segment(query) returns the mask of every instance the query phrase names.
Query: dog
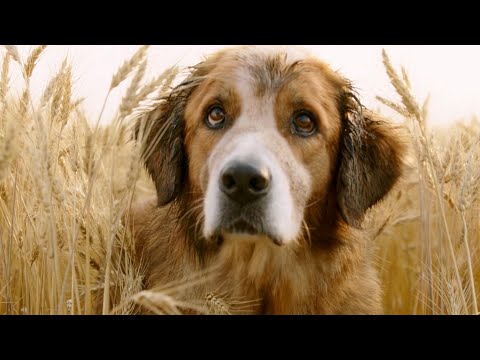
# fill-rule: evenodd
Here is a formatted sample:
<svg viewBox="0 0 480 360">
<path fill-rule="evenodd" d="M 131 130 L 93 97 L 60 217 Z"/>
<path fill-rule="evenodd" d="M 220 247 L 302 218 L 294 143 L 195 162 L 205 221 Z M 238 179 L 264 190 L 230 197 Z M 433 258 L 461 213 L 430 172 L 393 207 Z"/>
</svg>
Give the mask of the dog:
<svg viewBox="0 0 480 360">
<path fill-rule="evenodd" d="M 208 275 L 198 277 L 175 295 L 184 303 L 199 303 L 210 300 L 222 305 L 226 313 L 267 314 L 382 314 L 382 291 L 373 261 L 373 247 L 369 230 L 361 226 L 367 210 L 384 198 L 402 175 L 405 147 L 400 127 L 364 108 L 349 81 L 304 49 L 292 47 L 239 46 L 219 51 L 192 68 L 185 80 L 171 90 L 154 109 L 140 117 L 135 126 L 135 138 L 143 143 L 145 166 L 156 187 L 157 197 L 134 207 L 128 223 L 134 233 L 137 254 L 144 267 L 144 288 L 153 289 L 181 282 L 203 272 Z M 185 313 L 197 313 L 185 308 Z"/>
</svg>

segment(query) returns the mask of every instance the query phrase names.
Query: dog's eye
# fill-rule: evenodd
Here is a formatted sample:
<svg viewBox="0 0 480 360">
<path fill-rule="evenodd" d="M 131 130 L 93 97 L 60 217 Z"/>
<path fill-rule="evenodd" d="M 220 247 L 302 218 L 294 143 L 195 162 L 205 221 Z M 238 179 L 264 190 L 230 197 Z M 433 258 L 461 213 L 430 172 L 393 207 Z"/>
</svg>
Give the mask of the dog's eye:
<svg viewBox="0 0 480 360">
<path fill-rule="evenodd" d="M 225 114 L 222 108 L 218 106 L 216 106 L 209 110 L 209 112 L 207 118 L 207 125 L 211 128 L 218 128 L 222 127 L 225 121 Z"/>
<path fill-rule="evenodd" d="M 292 121 L 294 130 L 297 134 L 304 136 L 307 136 L 313 134 L 316 128 L 315 122 L 314 122 L 309 114 L 305 113 L 300 113 L 296 115 L 295 115 Z"/>
</svg>

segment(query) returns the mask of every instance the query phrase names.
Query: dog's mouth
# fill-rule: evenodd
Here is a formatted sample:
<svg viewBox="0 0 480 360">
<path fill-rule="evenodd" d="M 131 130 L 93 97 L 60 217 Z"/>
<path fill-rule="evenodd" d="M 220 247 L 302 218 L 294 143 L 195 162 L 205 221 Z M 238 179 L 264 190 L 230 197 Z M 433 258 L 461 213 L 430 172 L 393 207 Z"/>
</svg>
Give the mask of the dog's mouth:
<svg viewBox="0 0 480 360">
<path fill-rule="evenodd" d="M 253 236 L 266 237 L 270 239 L 277 245 L 281 246 L 283 243 L 280 239 L 269 232 L 264 230 L 263 226 L 250 222 L 242 217 L 232 221 L 227 225 L 218 230 L 216 235 L 222 240 L 225 235 L 228 234 Z"/>
<path fill-rule="evenodd" d="M 230 224 L 229 226 L 224 229 L 225 231 L 233 233 L 245 234 L 254 235 L 264 235 L 256 226 L 247 221 L 243 219 L 238 219 Z"/>
</svg>

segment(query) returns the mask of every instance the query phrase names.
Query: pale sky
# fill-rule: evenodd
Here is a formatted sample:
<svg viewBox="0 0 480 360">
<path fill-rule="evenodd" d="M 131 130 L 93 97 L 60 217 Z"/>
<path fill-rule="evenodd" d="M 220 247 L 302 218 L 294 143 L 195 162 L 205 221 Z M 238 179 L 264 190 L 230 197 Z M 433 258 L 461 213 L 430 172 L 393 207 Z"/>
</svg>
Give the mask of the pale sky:
<svg viewBox="0 0 480 360">
<path fill-rule="evenodd" d="M 382 48 L 386 49 L 395 66 L 404 65 L 410 77 L 414 94 L 422 101 L 431 93 L 429 122 L 433 125 L 445 125 L 459 119 L 463 118 L 469 121 L 474 114 L 480 115 L 480 93 L 477 88 L 480 83 L 480 46 L 407 46 L 377 45 L 373 46 L 359 45 L 306 45 L 308 49 L 352 81 L 357 88 L 366 107 L 385 109 L 374 99 L 375 95 L 396 99 L 383 67 L 381 55 Z M 66 55 L 73 64 L 74 80 L 74 96 L 85 97 L 84 108 L 92 119 L 97 117 L 109 86 L 112 76 L 122 62 L 135 52 L 138 46 L 64 45 L 49 46 L 39 62 L 32 79 L 31 88 L 34 97 L 42 93 L 50 77 L 54 75 Z M 177 62 L 181 66 L 188 66 L 197 63 L 201 57 L 225 46 L 221 45 L 187 45 L 169 46 L 164 45 L 150 47 L 147 77 L 156 75 Z M 121 88 L 112 94 L 106 109 L 104 122 L 111 118 L 122 96 Z M 21 77 L 17 71 L 11 79 L 16 90 L 21 87 Z M 31 47 L 27 45 L 18 46 L 21 55 L 25 59 Z"/>
</svg>

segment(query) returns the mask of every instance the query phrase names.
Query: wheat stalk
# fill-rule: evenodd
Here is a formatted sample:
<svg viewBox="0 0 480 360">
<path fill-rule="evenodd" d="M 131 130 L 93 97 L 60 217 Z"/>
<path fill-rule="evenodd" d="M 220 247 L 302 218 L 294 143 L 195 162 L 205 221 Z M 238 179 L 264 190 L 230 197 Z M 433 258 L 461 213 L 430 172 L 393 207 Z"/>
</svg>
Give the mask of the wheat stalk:
<svg viewBox="0 0 480 360">
<path fill-rule="evenodd" d="M 230 315 L 231 313 L 228 304 L 222 299 L 218 296 L 211 292 L 209 292 L 208 294 L 207 292 L 205 299 L 206 299 L 207 307 L 213 314 L 218 315 Z"/>
<path fill-rule="evenodd" d="M 380 96 L 376 96 L 376 99 L 382 103 L 398 113 L 406 118 L 410 118 L 410 114 L 407 109 L 398 104 L 394 102 L 384 98 Z"/>
<path fill-rule="evenodd" d="M 43 53 L 47 46 L 48 45 L 41 45 L 32 50 L 28 57 L 24 67 L 25 76 L 26 78 L 30 78 L 36 65 L 37 61 L 42 53 Z"/>
<path fill-rule="evenodd" d="M 50 79 L 42 95 L 40 103 L 40 108 L 43 108 L 52 97 L 55 92 L 59 86 L 62 82 L 64 75 L 65 77 L 65 72 L 68 66 L 67 59 L 64 59 L 60 68 L 60 69 L 56 75 Z"/>
<path fill-rule="evenodd" d="M 157 89 L 163 82 L 162 90 L 170 86 L 173 81 L 177 75 L 179 71 L 178 67 L 174 66 L 164 71 L 164 72 L 145 85 L 137 94 L 136 102 L 137 104 L 146 99 L 148 95 L 149 95 Z"/>
<path fill-rule="evenodd" d="M 18 50 L 16 46 L 14 45 L 5 45 L 5 47 L 9 55 L 21 66 L 22 66 L 22 64 Z"/>
<path fill-rule="evenodd" d="M 138 49 L 136 53 L 128 60 L 124 62 L 113 76 L 110 86 L 110 91 L 112 90 L 122 83 L 139 63 L 142 62 L 146 55 L 149 45 L 144 45 Z"/>
<path fill-rule="evenodd" d="M 404 70 L 404 81 L 401 80 L 394 69 L 385 50 L 382 51 L 383 62 L 388 76 L 398 95 L 400 95 L 404 109 L 410 114 L 409 118 L 413 117 L 416 121 L 420 130 L 419 139 L 423 147 L 425 156 L 430 169 L 429 174 L 432 179 L 432 183 L 439 207 L 443 227 L 445 230 L 450 255 L 453 265 L 456 282 L 459 289 L 463 289 L 463 283 L 460 274 L 450 229 L 448 223 L 445 210 L 443 204 L 443 198 L 437 174 L 435 169 L 439 167 L 435 165 L 437 159 L 433 156 L 429 139 L 427 135 L 425 127 L 426 119 L 422 116 L 426 114 L 426 107 L 428 103 L 427 99 L 421 112 L 413 96 L 409 90 L 410 84 Z M 467 306 L 465 296 L 461 297 L 463 307 L 467 311 Z M 394 106 L 393 109 L 398 108 L 402 109 L 402 106 Z M 402 110 L 401 114 L 405 111 Z"/>
<path fill-rule="evenodd" d="M 140 305 L 144 306 L 153 312 L 159 315 L 167 314 L 171 314 L 180 315 L 180 310 L 178 309 L 178 305 L 177 301 L 170 296 L 160 292 L 146 291 L 142 291 L 134 296 L 133 300 Z"/>
<path fill-rule="evenodd" d="M 11 119 L 7 124 L 6 130 L 3 136 L 0 133 L 0 182 L 5 178 L 8 172 L 10 164 L 11 164 L 15 157 L 17 152 L 17 145 L 16 127 L 13 121 Z"/>
<path fill-rule="evenodd" d="M 407 85 L 401 80 L 394 69 L 386 52 L 384 48 L 382 51 L 383 63 L 385 67 L 386 71 L 391 83 L 394 87 L 397 93 L 401 96 L 402 102 L 408 112 L 413 115 L 419 120 L 426 120 L 421 118 L 421 113 L 416 102 L 414 98 L 409 91 L 409 86 L 410 86 L 407 76 L 404 70 L 404 76 L 407 80 Z"/>
<path fill-rule="evenodd" d="M 72 67 L 68 66 L 65 71 L 62 89 L 61 94 L 62 99 L 60 105 L 59 120 L 62 128 L 64 127 L 68 120 L 70 113 L 73 109 L 73 104 L 71 103 L 72 81 L 72 73 L 71 68 Z"/>
<path fill-rule="evenodd" d="M 120 116 L 123 118 L 129 114 L 135 106 L 134 98 L 136 100 L 136 93 L 139 87 L 141 81 L 144 76 L 146 70 L 147 64 L 147 60 L 144 60 L 139 66 L 135 75 L 131 82 L 131 83 L 120 105 Z"/>
<path fill-rule="evenodd" d="M 9 72 L 10 56 L 8 52 L 3 59 L 1 75 L 0 80 L 0 103 L 4 106 L 6 99 L 7 92 L 8 88 L 8 76 Z"/>
</svg>

